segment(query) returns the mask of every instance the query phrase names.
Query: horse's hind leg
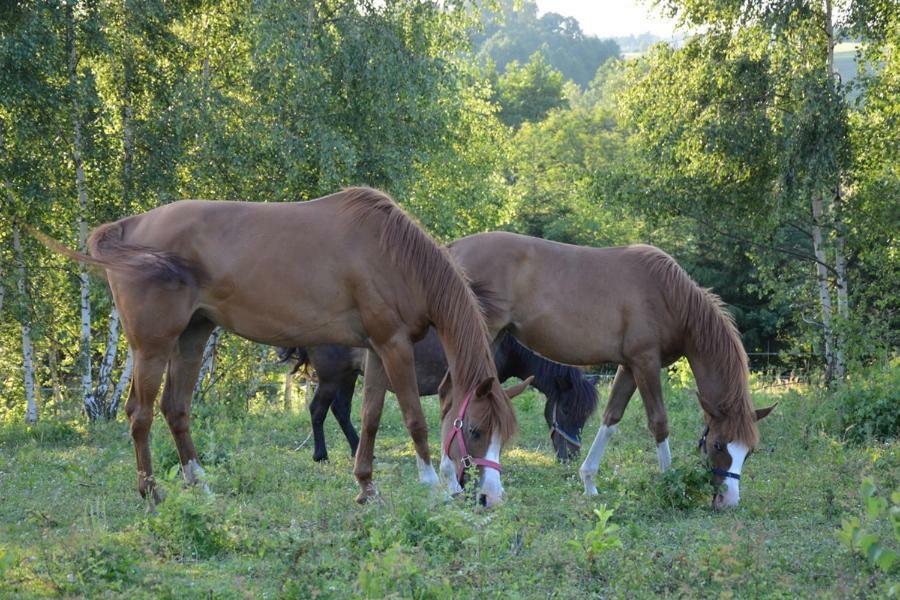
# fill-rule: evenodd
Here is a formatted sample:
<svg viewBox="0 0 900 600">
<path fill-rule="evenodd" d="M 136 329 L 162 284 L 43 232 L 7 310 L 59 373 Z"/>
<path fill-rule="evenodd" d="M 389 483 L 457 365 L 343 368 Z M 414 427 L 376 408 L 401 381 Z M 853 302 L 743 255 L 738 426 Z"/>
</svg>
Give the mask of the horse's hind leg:
<svg viewBox="0 0 900 600">
<path fill-rule="evenodd" d="M 168 348 L 151 350 L 145 349 L 135 349 L 132 385 L 125 408 L 130 424 L 130 430 L 136 455 L 138 478 L 138 490 L 145 499 L 149 495 L 156 504 L 160 500 L 155 486 L 149 442 L 149 434 L 153 419 L 154 404 L 168 357 Z"/>
<path fill-rule="evenodd" d="M 313 460 L 316 462 L 324 461 L 328 459 L 327 447 L 324 434 L 324 422 L 327 416 L 329 408 L 333 403 L 338 392 L 338 388 L 335 384 L 320 377 L 320 380 L 312 401 L 309 406 L 314 442 Z"/>
<path fill-rule="evenodd" d="M 208 319 L 195 317 L 179 337 L 169 362 L 166 382 L 161 402 L 161 410 L 166 419 L 178 450 L 184 478 L 190 484 L 201 483 L 207 492 L 206 484 L 202 482 L 203 473 L 190 433 L 190 412 L 193 390 L 201 366 L 203 350 L 214 326 Z"/>
<path fill-rule="evenodd" d="M 339 424 L 351 449 L 351 455 L 355 456 L 359 442 L 359 438 L 350 418 L 353 397 L 357 376 L 354 374 L 341 381 L 338 394 L 331 406 L 331 410 Z"/>
<path fill-rule="evenodd" d="M 603 417 L 601 426 L 582 465 L 578 471 L 584 485 L 586 495 L 598 495 L 595 480 L 599 465 L 609 440 L 615 431 L 636 388 L 636 383 L 631 371 L 628 367 L 619 365 L 610 393 L 609 399 Z"/>
</svg>

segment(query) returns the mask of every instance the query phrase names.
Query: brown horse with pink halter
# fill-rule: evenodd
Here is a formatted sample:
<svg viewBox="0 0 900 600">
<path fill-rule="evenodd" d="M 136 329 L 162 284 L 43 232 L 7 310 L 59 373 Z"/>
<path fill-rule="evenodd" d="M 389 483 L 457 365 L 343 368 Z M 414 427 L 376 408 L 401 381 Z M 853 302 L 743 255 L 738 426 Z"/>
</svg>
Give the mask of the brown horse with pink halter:
<svg viewBox="0 0 900 600">
<path fill-rule="evenodd" d="M 376 494 L 372 481 L 373 452 L 388 379 L 395 391 L 420 464 L 420 478 L 431 485 L 439 482 L 430 459 L 426 425 L 413 366 L 413 343 L 435 326 L 450 365 L 441 396 L 442 405 L 455 410 L 444 418 L 444 430 L 463 422 L 455 435 L 462 452 L 450 451 L 455 460 L 476 463 L 482 476 L 481 494 L 486 505 L 499 501 L 502 490 L 495 466 L 501 447 L 517 428 L 510 398 L 524 388 L 520 385 L 507 392 L 500 388 L 482 313 L 464 275 L 444 251 L 385 194 L 368 188 L 353 188 L 313 201 L 297 203 L 254 203 L 199 201 L 181 201 L 98 227 L 89 239 L 90 257 L 81 255 L 35 232 L 51 248 L 104 269 L 134 356 L 134 379 L 126 407 L 136 454 L 139 492 L 158 501 L 148 441 L 154 406 L 164 371 L 167 375 L 160 407 L 174 437 L 186 481 L 202 483 L 203 473 L 190 434 L 190 402 L 205 343 L 216 324 L 253 341 L 280 346 L 331 344 L 368 348 L 362 431 L 354 472 L 360 486 L 359 502 Z"/>
</svg>

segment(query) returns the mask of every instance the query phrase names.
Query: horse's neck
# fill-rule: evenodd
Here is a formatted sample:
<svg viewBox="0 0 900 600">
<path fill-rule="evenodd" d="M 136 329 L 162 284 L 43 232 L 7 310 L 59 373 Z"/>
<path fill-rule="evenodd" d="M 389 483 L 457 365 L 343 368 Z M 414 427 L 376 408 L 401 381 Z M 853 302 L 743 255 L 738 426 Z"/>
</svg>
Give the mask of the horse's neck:
<svg viewBox="0 0 900 600">
<path fill-rule="evenodd" d="M 478 384 L 482 376 L 496 376 L 490 349 L 485 338 L 485 349 L 479 348 L 462 349 L 461 344 L 461 336 L 453 334 L 456 332 L 444 331 L 436 328 L 447 359 L 449 373 L 455 385 L 473 386 Z M 471 352 L 484 353 L 484 360 L 472 360 Z M 472 367 L 477 367 L 479 372 L 472 373 Z M 479 344 L 478 340 L 474 340 L 470 343 Z M 462 360 L 465 355 L 466 360 Z M 465 392 L 470 391 L 466 388 Z"/>
<path fill-rule="evenodd" d="M 702 403 L 711 403 L 722 397 L 726 390 L 726 384 L 723 378 L 722 368 L 718 368 L 715 360 L 691 347 L 689 347 L 686 352 Z"/>
</svg>

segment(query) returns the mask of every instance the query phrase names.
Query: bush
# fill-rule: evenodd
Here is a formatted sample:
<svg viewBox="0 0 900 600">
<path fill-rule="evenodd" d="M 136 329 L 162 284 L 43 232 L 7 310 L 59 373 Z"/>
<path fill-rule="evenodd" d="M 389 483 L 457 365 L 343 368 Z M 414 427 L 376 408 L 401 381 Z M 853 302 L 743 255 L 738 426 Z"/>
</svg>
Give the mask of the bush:
<svg viewBox="0 0 900 600">
<path fill-rule="evenodd" d="M 658 505 L 666 509 L 684 510 L 708 504 L 712 494 L 711 477 L 708 470 L 696 462 L 681 462 L 676 460 L 667 471 L 658 475 L 651 483 L 651 497 L 655 498 Z"/>
<path fill-rule="evenodd" d="M 883 441 L 900 437 L 900 357 L 895 357 L 889 361 L 867 368 L 852 376 L 825 400 L 828 406 L 825 419 L 827 427 L 847 440 L 856 443 L 860 443 L 875 439 Z"/>
<path fill-rule="evenodd" d="M 212 499 L 196 487 L 181 491 L 176 484 L 170 487 L 170 491 L 163 502 L 157 508 L 158 512 L 148 520 L 148 527 L 156 539 L 163 554 L 184 559 L 200 559 L 212 557 L 228 549 L 230 545 L 229 540 L 220 522 L 222 515 L 215 512 Z"/>
</svg>

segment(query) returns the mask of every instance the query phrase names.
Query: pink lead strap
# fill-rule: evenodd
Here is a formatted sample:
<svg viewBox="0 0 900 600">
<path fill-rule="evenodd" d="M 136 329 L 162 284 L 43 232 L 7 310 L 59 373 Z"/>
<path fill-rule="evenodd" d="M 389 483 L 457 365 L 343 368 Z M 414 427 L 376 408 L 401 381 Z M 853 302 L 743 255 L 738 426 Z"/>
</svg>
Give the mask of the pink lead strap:
<svg viewBox="0 0 900 600">
<path fill-rule="evenodd" d="M 452 430 L 447 439 L 444 449 L 444 453 L 449 457 L 450 447 L 455 437 L 461 457 L 460 464 L 456 474 L 461 481 L 463 470 L 474 465 L 494 469 L 501 473 L 501 465 L 497 462 L 488 459 L 472 457 L 468 452 L 464 440 L 464 436 L 462 431 L 463 421 L 469 403 L 474 393 L 474 389 L 469 392 L 465 396 L 459 411 L 458 417 L 454 420 Z"/>
</svg>

